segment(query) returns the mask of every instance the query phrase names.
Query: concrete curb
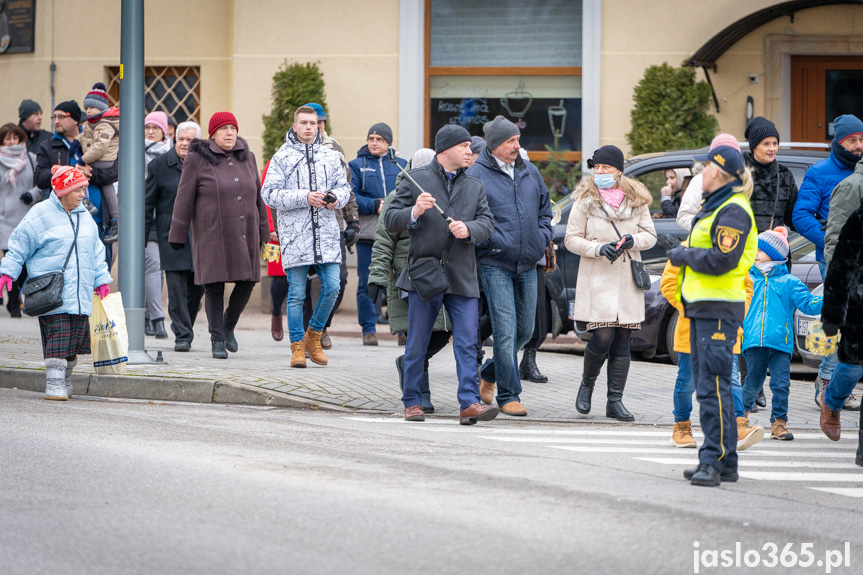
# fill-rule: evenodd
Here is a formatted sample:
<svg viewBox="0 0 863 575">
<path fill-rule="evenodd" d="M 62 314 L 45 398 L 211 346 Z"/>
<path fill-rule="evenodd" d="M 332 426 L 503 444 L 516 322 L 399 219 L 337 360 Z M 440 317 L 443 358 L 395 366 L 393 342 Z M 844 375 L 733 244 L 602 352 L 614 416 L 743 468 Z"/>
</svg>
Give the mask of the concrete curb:
<svg viewBox="0 0 863 575">
<path fill-rule="evenodd" d="M 302 398 L 295 397 L 288 394 L 247 385 L 215 380 L 122 375 L 114 376 L 72 373 L 73 394 L 101 397 L 161 401 L 172 401 L 285 407 L 323 409 L 351 413 L 355 410 Z M 0 388 L 12 388 L 40 393 L 45 391 L 45 369 L 34 369 L 0 367 Z"/>
</svg>

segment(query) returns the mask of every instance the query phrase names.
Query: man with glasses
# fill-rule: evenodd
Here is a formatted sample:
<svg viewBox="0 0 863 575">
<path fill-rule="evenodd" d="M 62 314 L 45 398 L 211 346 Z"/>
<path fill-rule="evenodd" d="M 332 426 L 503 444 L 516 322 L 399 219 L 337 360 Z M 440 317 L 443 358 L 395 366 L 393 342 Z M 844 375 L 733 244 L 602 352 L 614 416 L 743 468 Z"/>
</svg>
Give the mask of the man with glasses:
<svg viewBox="0 0 863 575">
<path fill-rule="evenodd" d="M 351 186 L 357 201 L 360 221 L 360 231 L 357 246 L 357 272 L 358 276 L 357 299 L 358 321 L 362 328 L 364 345 L 378 346 L 376 334 L 377 313 L 368 291 L 368 277 L 375 231 L 382 204 L 389 192 L 395 189 L 396 179 L 401 170 L 386 157 L 393 140 L 392 129 L 386 123 L 376 123 L 368 130 L 367 143 L 358 151 L 357 158 L 349 163 Z M 397 163 L 403 168 L 408 164 L 404 159 L 396 158 Z"/>
<path fill-rule="evenodd" d="M 101 215 L 101 186 L 116 182 L 118 178 L 117 161 L 109 168 L 98 169 L 84 164 L 81 158 L 82 153 L 78 141 L 74 139 L 80 132 L 80 125 L 82 114 L 79 105 L 73 99 L 56 105 L 52 115 L 54 133 L 52 138 L 42 142 L 38 150 L 35 171 L 35 183 L 42 191 L 43 200 L 49 196 L 51 189 L 51 169 L 52 165 L 74 166 L 89 179 L 89 198 L 97 209 L 97 214 L 92 216 L 98 225 L 101 240 L 105 232 Z M 109 270 L 113 261 L 111 244 L 105 244 L 107 261 Z"/>
<path fill-rule="evenodd" d="M 838 184 L 854 173 L 855 168 L 863 156 L 863 121 L 852 115 L 841 115 L 833 121 L 834 134 L 829 157 L 814 164 L 807 171 L 799 190 L 793 213 L 793 221 L 796 231 L 816 245 L 816 256 L 823 281 L 826 276 L 827 265 L 841 229 L 850 214 L 860 206 L 860 197 L 855 195 L 837 197 L 833 192 Z M 815 402 L 820 406 L 823 389 L 828 385 L 837 366 L 836 353 L 822 359 L 815 383 Z M 855 396 L 846 394 L 844 409 L 859 410 L 861 403 Z M 827 225 L 828 221 L 836 223 L 831 234 L 831 227 Z M 845 372 L 843 367 L 839 375 Z"/>
</svg>

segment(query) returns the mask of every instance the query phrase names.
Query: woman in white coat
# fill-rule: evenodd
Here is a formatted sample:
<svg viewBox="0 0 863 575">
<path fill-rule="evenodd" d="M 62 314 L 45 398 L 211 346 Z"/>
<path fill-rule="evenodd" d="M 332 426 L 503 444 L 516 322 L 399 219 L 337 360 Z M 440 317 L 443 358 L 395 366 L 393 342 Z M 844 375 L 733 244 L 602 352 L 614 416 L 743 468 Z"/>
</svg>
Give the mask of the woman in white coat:
<svg viewBox="0 0 863 575">
<path fill-rule="evenodd" d="M 574 321 L 583 322 L 592 334 L 584 354 L 583 375 L 575 407 L 582 415 L 590 412 L 593 387 L 604 363 L 608 357 L 607 380 L 608 385 L 606 415 L 621 421 L 633 421 L 634 417 L 621 402 L 630 365 L 629 341 L 632 331 L 638 329 L 645 316 L 643 292 L 635 284 L 629 259 L 641 259 L 640 252 L 653 246 L 656 236 L 650 213 L 651 194 L 643 184 L 623 175 L 623 152 L 615 146 L 602 146 L 587 163 L 595 175 L 585 177 L 575 189 L 573 206 L 569 217 L 565 239 L 565 248 L 581 257 L 579 266 L 574 307 Z"/>
</svg>

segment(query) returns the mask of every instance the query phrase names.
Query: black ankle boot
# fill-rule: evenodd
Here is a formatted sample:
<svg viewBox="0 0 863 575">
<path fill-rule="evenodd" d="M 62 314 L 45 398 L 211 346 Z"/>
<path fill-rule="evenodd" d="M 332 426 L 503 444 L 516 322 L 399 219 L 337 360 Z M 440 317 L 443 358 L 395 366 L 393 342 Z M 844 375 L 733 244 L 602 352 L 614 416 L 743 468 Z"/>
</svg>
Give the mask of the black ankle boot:
<svg viewBox="0 0 863 575">
<path fill-rule="evenodd" d="M 225 330 L 225 334 L 226 338 L 225 342 L 225 349 L 233 353 L 238 351 L 238 343 L 235 337 L 234 330 L 232 329 L 230 330 Z"/>
<path fill-rule="evenodd" d="M 424 413 L 426 414 L 430 414 L 434 413 L 435 409 L 430 399 L 430 393 L 429 374 L 428 370 L 424 370 L 422 378 L 420 388 L 422 396 L 421 406 Z"/>
<path fill-rule="evenodd" d="M 217 341 L 213 340 L 212 343 L 212 352 L 213 358 L 218 359 L 228 359 L 228 354 L 225 345 L 225 341 Z"/>
<path fill-rule="evenodd" d="M 536 349 L 529 348 L 525 348 L 523 352 L 523 357 L 520 363 L 519 368 L 520 379 L 538 383 L 544 383 L 548 382 L 548 378 L 541 373 L 536 364 Z"/>
<path fill-rule="evenodd" d="M 399 387 L 402 392 L 404 391 L 404 360 L 405 356 L 403 355 L 398 357 L 397 357 L 395 361 L 399 378 Z"/>
<path fill-rule="evenodd" d="M 150 320 L 145 320 L 145 336 L 153 336 L 155 335 L 152 323 Z"/>
<path fill-rule="evenodd" d="M 164 325 L 164 319 L 157 319 L 152 322 L 154 334 L 157 339 L 167 339 L 168 335 L 166 332 Z"/>
<path fill-rule="evenodd" d="M 622 398 L 630 366 L 631 359 L 628 355 L 624 357 L 608 357 L 607 375 L 608 385 L 606 416 L 616 419 L 623 422 L 630 422 L 634 421 L 634 417 L 625 407 L 622 402 Z"/>
<path fill-rule="evenodd" d="M 582 380 L 577 394 L 576 405 L 577 411 L 582 414 L 589 414 L 591 409 L 591 399 L 595 383 L 607 356 L 606 354 L 597 354 L 585 348 L 584 355 L 584 363 Z"/>
</svg>

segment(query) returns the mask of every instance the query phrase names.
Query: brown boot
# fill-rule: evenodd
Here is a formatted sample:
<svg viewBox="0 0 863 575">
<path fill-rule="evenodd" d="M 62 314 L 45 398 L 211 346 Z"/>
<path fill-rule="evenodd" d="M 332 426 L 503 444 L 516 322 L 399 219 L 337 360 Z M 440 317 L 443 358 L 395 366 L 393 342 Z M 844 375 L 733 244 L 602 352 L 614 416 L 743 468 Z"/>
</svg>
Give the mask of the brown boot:
<svg viewBox="0 0 863 575">
<path fill-rule="evenodd" d="M 321 340 L 321 346 L 323 350 L 328 350 L 332 348 L 332 343 L 330 337 L 327 332 L 326 328 L 322 331 Z"/>
<path fill-rule="evenodd" d="M 771 425 L 772 432 L 771 437 L 773 439 L 785 441 L 789 441 L 794 439 L 793 434 L 786 429 L 786 420 L 780 419 L 775 419 Z"/>
<path fill-rule="evenodd" d="M 290 367 L 306 368 L 305 351 L 305 345 L 304 341 L 291 342 L 292 358 Z"/>
<path fill-rule="evenodd" d="M 824 393 L 826 386 L 822 388 L 820 396 L 820 427 L 824 434 L 832 441 L 840 441 L 841 429 L 840 413 L 829 408 L 824 400 Z"/>
<path fill-rule="evenodd" d="M 320 365 L 327 365 L 328 361 L 326 356 L 323 351 L 321 344 L 321 340 L 322 332 L 316 332 L 308 328 L 304 334 L 305 348 L 309 355 L 309 359 L 313 362 Z"/>
<path fill-rule="evenodd" d="M 748 411 L 745 417 L 737 417 L 737 430 L 738 434 L 737 447 L 737 451 L 742 451 L 758 443 L 763 440 L 764 430 L 761 426 L 750 426 L 748 418 Z"/>
<path fill-rule="evenodd" d="M 671 442 L 672 445 L 679 448 L 694 448 L 698 446 L 692 435 L 691 428 L 691 421 L 688 420 L 675 423 L 672 435 Z"/>
<path fill-rule="evenodd" d="M 490 405 L 494 403 L 494 399 L 495 383 L 480 379 L 479 391 L 481 399 L 483 402 Z"/>
<path fill-rule="evenodd" d="M 282 315 L 272 315 L 271 318 L 271 335 L 275 341 L 282 341 L 283 337 Z"/>
</svg>

